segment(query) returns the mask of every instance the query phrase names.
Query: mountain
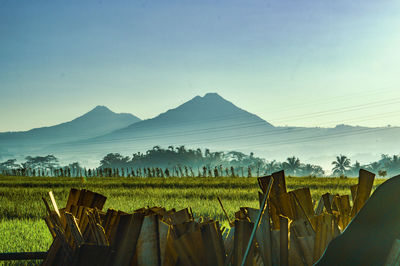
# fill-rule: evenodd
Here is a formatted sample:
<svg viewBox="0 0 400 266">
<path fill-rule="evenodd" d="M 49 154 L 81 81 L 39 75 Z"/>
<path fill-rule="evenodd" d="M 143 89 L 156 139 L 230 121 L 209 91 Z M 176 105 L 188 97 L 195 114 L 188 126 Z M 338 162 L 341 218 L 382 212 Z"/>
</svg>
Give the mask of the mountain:
<svg viewBox="0 0 400 266">
<path fill-rule="evenodd" d="M 274 127 L 271 124 L 257 116 L 241 109 L 223 98 L 216 93 L 208 93 L 203 97 L 197 96 L 176 108 L 167 111 L 152 119 L 148 119 L 111 133 L 108 137 L 137 134 L 137 132 L 151 131 L 155 129 L 158 131 L 182 133 L 182 130 L 208 130 L 212 130 L 213 132 L 224 129 L 224 133 L 230 129 L 244 129 L 256 126 L 261 126 L 269 129 Z M 197 135 L 198 132 L 190 132 Z"/>
<path fill-rule="evenodd" d="M 106 134 L 134 123 L 141 120 L 132 114 L 123 113 L 119 114 L 113 112 L 105 106 L 96 106 L 95 108 L 83 115 L 71 121 L 63 123 L 53 126 L 37 128 L 28 131 L 18 132 L 10 132 L 0 133 L 0 144 L 3 149 L 7 148 L 8 150 L 23 149 L 33 150 L 38 147 L 42 147 L 46 145 L 64 142 L 82 140 Z"/>
<path fill-rule="evenodd" d="M 116 151 L 125 151 L 131 153 L 144 148 L 151 148 L 157 145 L 167 146 L 172 145 L 196 145 L 201 147 L 216 146 L 214 144 L 226 138 L 230 139 L 257 133 L 273 130 L 274 126 L 257 116 L 239 108 L 216 93 L 209 93 L 202 97 L 197 96 L 181 105 L 157 116 L 157 117 L 136 123 L 102 136 L 74 143 L 69 143 L 65 144 L 65 148 L 69 148 L 71 151 L 76 150 L 84 145 L 86 150 L 107 152 Z"/>
<path fill-rule="evenodd" d="M 338 154 L 345 154 L 364 163 L 377 159 L 381 153 L 397 153 L 396 149 L 400 144 L 400 128 L 371 128 L 355 126 L 339 125 L 333 128 L 276 127 L 256 115 L 250 113 L 236 106 L 215 93 L 209 93 L 202 97 L 197 96 L 177 107 L 148 120 L 144 120 L 101 136 L 81 141 L 67 143 L 55 146 L 50 151 L 62 150 L 71 155 L 76 154 L 77 158 L 85 153 L 90 154 L 98 159 L 110 152 L 118 152 L 129 155 L 138 151 L 142 152 L 155 146 L 167 147 L 184 145 L 190 148 L 207 148 L 224 151 L 235 150 L 247 153 L 252 152 L 269 160 L 277 159 L 281 161 L 292 155 L 298 156 L 304 161 L 319 164 L 328 169 L 332 168 L 330 164 Z"/>
</svg>

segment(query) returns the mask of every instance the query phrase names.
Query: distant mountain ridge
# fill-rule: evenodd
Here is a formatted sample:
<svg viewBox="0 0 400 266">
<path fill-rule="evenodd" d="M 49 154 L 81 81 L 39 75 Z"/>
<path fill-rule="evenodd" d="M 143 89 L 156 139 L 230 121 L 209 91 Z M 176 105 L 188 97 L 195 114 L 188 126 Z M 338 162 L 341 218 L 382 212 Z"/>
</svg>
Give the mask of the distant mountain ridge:
<svg viewBox="0 0 400 266">
<path fill-rule="evenodd" d="M 134 150 L 144 146 L 167 145 L 186 145 L 197 142 L 206 142 L 212 139 L 219 138 L 226 138 L 269 130 L 275 129 L 271 124 L 257 116 L 246 111 L 236 106 L 215 93 L 209 93 L 202 97 L 197 96 L 173 109 L 171 109 L 151 119 L 144 120 L 115 131 L 105 135 L 84 141 L 80 141 L 75 144 L 70 143 L 66 146 L 76 146 L 87 145 L 89 150 L 96 149 L 94 150 L 104 149 L 108 151 L 116 149 Z"/>
<path fill-rule="evenodd" d="M 118 114 L 113 112 L 105 106 L 96 106 L 95 108 L 81 116 L 70 121 L 52 126 L 37 128 L 32 129 L 28 131 L 12 132 L 8 132 L 0 133 L 0 143 L 3 147 L 24 146 L 32 146 L 51 144 L 61 142 L 72 141 L 94 137 L 106 134 L 113 131 L 127 126 L 136 122 L 141 121 L 139 118 L 131 114 L 124 113 Z"/>
<path fill-rule="evenodd" d="M 220 148 L 232 150 L 236 148 L 234 145 L 214 145 L 221 140 L 231 139 L 252 134 L 261 134 L 266 131 L 274 130 L 274 126 L 259 117 L 240 108 L 226 100 L 216 93 L 207 93 L 203 97 L 197 96 L 184 103 L 157 116 L 151 119 L 144 120 L 133 124 L 126 127 L 98 137 L 49 146 L 44 152 L 51 153 L 62 150 L 67 154 L 80 156 L 85 151 L 93 156 L 99 157 L 111 152 L 117 152 L 130 154 L 134 152 L 143 151 L 156 145 L 165 146 L 178 146 L 182 145 L 193 146 L 204 148 L 209 147 L 215 150 Z"/>
</svg>

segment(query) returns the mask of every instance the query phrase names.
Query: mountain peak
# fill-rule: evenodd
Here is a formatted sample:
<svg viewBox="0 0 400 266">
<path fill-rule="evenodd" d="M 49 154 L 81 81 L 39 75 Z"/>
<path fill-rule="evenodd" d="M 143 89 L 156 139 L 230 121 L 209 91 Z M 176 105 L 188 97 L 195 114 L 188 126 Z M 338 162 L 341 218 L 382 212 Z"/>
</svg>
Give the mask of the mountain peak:
<svg viewBox="0 0 400 266">
<path fill-rule="evenodd" d="M 141 120 L 137 117 L 131 114 L 127 113 L 121 113 L 119 114 L 114 112 L 107 107 L 102 105 L 98 105 L 90 111 L 75 119 L 72 121 L 86 121 L 85 123 L 89 121 L 105 121 L 108 119 L 112 120 L 116 119 L 117 120 L 121 119 L 127 121 L 132 120 L 132 124 Z"/>
<path fill-rule="evenodd" d="M 203 98 L 204 99 L 224 99 L 217 93 L 206 93 Z"/>
<path fill-rule="evenodd" d="M 266 125 L 273 126 L 257 116 L 246 111 L 236 106 L 231 102 L 223 98 L 217 93 L 206 93 L 203 97 L 197 96 L 175 108 L 167 111 L 152 119 L 151 120 L 155 123 L 161 123 L 165 124 L 178 122 L 181 123 L 204 123 L 204 121 L 212 121 L 219 124 L 226 123 L 234 123 L 236 124 L 241 122 L 256 121 L 265 122 Z"/>
<path fill-rule="evenodd" d="M 202 97 L 198 95 L 191 99 L 191 101 L 205 101 L 203 100 L 210 101 L 215 101 L 217 100 L 222 101 L 220 100 L 224 101 L 229 102 L 226 100 L 217 93 L 207 93 Z"/>
<path fill-rule="evenodd" d="M 107 107 L 102 105 L 97 105 L 97 106 L 81 116 L 76 119 L 85 118 L 103 117 L 107 116 L 110 117 L 118 115 Z"/>
<path fill-rule="evenodd" d="M 102 105 L 98 105 L 90 111 L 88 112 L 113 112 L 107 107 Z"/>
</svg>

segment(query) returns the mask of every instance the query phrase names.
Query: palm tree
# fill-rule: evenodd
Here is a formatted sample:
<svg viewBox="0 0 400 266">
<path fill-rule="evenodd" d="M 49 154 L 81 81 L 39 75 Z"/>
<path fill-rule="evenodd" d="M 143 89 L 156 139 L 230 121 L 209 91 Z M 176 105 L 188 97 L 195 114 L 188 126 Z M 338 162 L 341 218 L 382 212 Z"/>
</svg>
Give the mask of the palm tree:
<svg viewBox="0 0 400 266">
<path fill-rule="evenodd" d="M 287 171 L 289 175 L 295 175 L 297 171 L 301 164 L 299 158 L 298 158 L 294 156 L 292 157 L 287 158 L 287 161 L 282 163 L 282 167 L 283 167 L 285 171 Z"/>
<path fill-rule="evenodd" d="M 301 165 L 301 167 L 300 172 L 302 176 L 311 176 L 314 169 L 314 166 L 311 164 L 304 164 L 306 165 Z"/>
<path fill-rule="evenodd" d="M 393 175 L 397 175 L 400 170 L 400 156 L 396 155 L 393 155 L 393 156 L 389 162 L 388 161 L 388 165 L 385 165 L 385 166 L 390 174 Z"/>
<path fill-rule="evenodd" d="M 196 149 L 196 154 L 201 157 L 202 157 L 202 150 L 199 148 Z"/>
<path fill-rule="evenodd" d="M 357 176 L 359 172 L 360 168 L 361 170 L 361 165 L 357 160 L 350 168 L 348 172 L 349 172 L 349 175 Z"/>
<path fill-rule="evenodd" d="M 158 145 L 154 146 L 153 149 L 152 147 L 153 151 L 159 152 L 161 149 L 162 148 Z"/>
<path fill-rule="evenodd" d="M 321 166 L 310 164 L 301 164 L 298 174 L 302 175 L 303 176 L 312 176 L 314 177 L 319 176 L 323 176 L 325 173 Z"/>
<path fill-rule="evenodd" d="M 265 166 L 266 168 L 266 172 L 267 174 L 271 174 L 279 170 L 280 167 L 279 163 L 276 162 L 276 160 L 272 160 L 274 161 L 267 162 Z"/>
<path fill-rule="evenodd" d="M 336 157 L 336 161 L 333 161 L 332 164 L 334 167 L 332 169 L 334 175 L 345 175 L 346 171 L 348 171 L 350 168 L 350 159 L 346 157 L 348 156 L 342 155 Z"/>
<path fill-rule="evenodd" d="M 388 166 L 389 165 L 391 161 L 391 157 L 387 154 L 381 154 L 381 159 L 379 161 L 380 164 L 386 166 Z"/>
<path fill-rule="evenodd" d="M 377 174 L 379 171 L 381 167 L 381 164 L 378 162 L 372 162 L 374 163 L 370 163 L 368 166 L 368 170 L 369 170 L 374 173 Z"/>
<path fill-rule="evenodd" d="M 313 169 L 311 173 L 312 176 L 322 176 L 326 173 L 325 172 L 322 168 L 322 167 L 317 165 L 313 165 Z"/>
<path fill-rule="evenodd" d="M 15 162 L 18 160 L 14 159 L 10 159 L 2 163 L 0 163 L 0 169 L 15 169 L 20 167 L 20 165 Z M 27 168 L 29 167 L 24 167 Z"/>
<path fill-rule="evenodd" d="M 186 153 L 186 150 L 184 145 L 180 145 L 182 146 L 176 147 L 176 149 L 178 154 L 182 154 L 181 155 Z"/>
</svg>

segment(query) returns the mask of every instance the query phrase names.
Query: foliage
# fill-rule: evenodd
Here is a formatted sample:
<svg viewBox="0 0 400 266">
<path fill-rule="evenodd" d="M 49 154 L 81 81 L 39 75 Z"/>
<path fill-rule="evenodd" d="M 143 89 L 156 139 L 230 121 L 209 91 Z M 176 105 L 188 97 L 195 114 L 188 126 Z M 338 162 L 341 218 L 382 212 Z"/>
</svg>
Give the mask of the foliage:
<svg viewBox="0 0 400 266">
<path fill-rule="evenodd" d="M 353 176 L 358 176 L 359 170 L 362 168 L 372 172 L 382 177 L 391 176 L 395 176 L 400 174 L 400 155 L 395 155 L 391 156 L 386 154 L 382 154 L 380 160 L 372 162 L 371 163 L 362 165 L 357 161 L 352 165 L 350 165 L 350 159 L 343 155 L 338 156 L 336 160 L 332 164 L 334 165 L 333 172 L 334 175 Z"/>
<path fill-rule="evenodd" d="M 335 166 L 332 169 L 334 175 L 337 175 L 344 176 L 346 173 L 350 168 L 350 159 L 343 155 L 339 155 L 341 156 L 337 156 L 335 161 L 331 162 L 333 163 L 331 164 Z"/>
<path fill-rule="evenodd" d="M 183 146 L 175 147 L 170 145 L 166 150 L 159 146 L 155 146 L 144 153 L 139 152 L 135 153 L 131 157 L 122 155 L 118 153 L 108 153 L 100 162 L 100 166 L 95 169 L 86 169 L 77 161 L 64 166 L 59 166 L 58 160 L 54 155 L 40 156 L 27 156 L 25 162 L 19 164 L 16 159 L 10 159 L 0 163 L 0 174 L 6 175 L 76 177 L 108 176 L 117 177 L 133 177 L 137 176 L 146 177 L 193 176 L 209 177 L 224 176 L 238 177 L 267 175 L 280 170 L 284 170 L 288 176 L 322 176 L 326 174 L 321 166 L 308 163 L 302 163 L 298 157 L 292 156 L 281 162 L 274 160 L 269 161 L 255 156 L 252 152 L 248 155 L 238 151 L 220 152 L 213 152 L 208 149 L 188 149 Z M 359 170 L 363 168 L 382 177 L 399 175 L 400 171 L 400 155 L 392 155 L 382 154 L 380 160 L 362 165 L 357 161 L 352 165 L 349 157 L 340 154 L 333 163 L 332 176 L 358 176 Z"/>
<path fill-rule="evenodd" d="M 25 158 L 27 162 L 23 163 L 22 162 L 22 167 L 26 169 L 30 168 L 33 169 L 37 168 L 44 169 L 53 169 L 57 167 L 58 167 L 58 159 L 53 155 L 48 155 L 46 156 L 35 156 L 37 157 L 28 156 Z"/>
<path fill-rule="evenodd" d="M 296 175 L 297 172 L 300 167 L 300 160 L 294 156 L 292 157 L 287 158 L 287 161 L 282 163 L 282 167 L 288 175 L 292 175 L 290 176 Z"/>
<path fill-rule="evenodd" d="M 15 162 L 18 160 L 14 159 L 10 159 L 4 162 L 0 163 L 0 170 L 13 169 L 15 169 L 21 167 L 20 165 Z"/>
<path fill-rule="evenodd" d="M 218 176 L 243 176 L 252 175 L 258 176 L 272 173 L 283 169 L 290 175 L 313 176 L 321 176 L 325 174 L 321 166 L 306 164 L 301 164 L 299 158 L 293 156 L 288 158 L 285 162 L 281 163 L 274 160 L 270 161 L 257 157 L 252 152 L 248 155 L 238 151 L 220 152 L 212 152 L 208 149 L 204 149 L 204 154 L 201 149 L 187 149 L 183 146 L 176 147 L 170 146 L 166 150 L 159 146 L 155 146 L 145 153 L 137 152 L 130 158 L 117 153 L 110 153 L 103 158 L 100 163 L 100 168 L 165 168 L 176 169 L 176 174 L 180 172 L 179 168 L 198 169 L 198 176 L 207 176 L 204 172 L 218 173 Z"/>
<path fill-rule="evenodd" d="M 387 174 L 387 171 L 381 170 L 379 170 L 378 173 L 379 176 L 384 178 Z"/>
<path fill-rule="evenodd" d="M 127 156 L 123 156 L 118 153 L 108 153 L 100 162 L 100 167 L 103 168 L 117 168 L 126 167 L 128 163 L 129 159 L 129 157 Z"/>
</svg>

